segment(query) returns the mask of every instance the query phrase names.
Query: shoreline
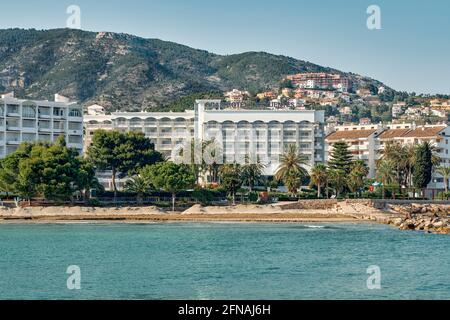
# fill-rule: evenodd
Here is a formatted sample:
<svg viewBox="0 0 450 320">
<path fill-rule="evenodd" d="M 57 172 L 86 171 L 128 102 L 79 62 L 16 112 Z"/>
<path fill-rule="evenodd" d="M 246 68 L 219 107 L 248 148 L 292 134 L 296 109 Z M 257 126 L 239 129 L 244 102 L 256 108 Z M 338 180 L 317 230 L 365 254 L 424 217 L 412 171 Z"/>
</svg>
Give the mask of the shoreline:
<svg viewBox="0 0 450 320">
<path fill-rule="evenodd" d="M 74 216 L 54 215 L 56 216 L 12 217 L 0 217 L 0 224 L 11 223 L 31 223 L 48 222 L 53 223 L 82 222 L 91 223 L 96 222 L 133 223 L 138 223 L 185 222 L 257 222 L 278 223 L 315 222 L 328 222 L 332 223 L 347 222 L 364 222 L 362 220 L 347 216 L 336 215 L 324 216 L 321 214 L 313 215 L 300 213 L 274 214 L 249 214 L 245 213 L 239 214 L 218 214 L 196 215 L 183 215 L 179 213 L 177 214 L 151 215 L 139 216 L 134 215 L 130 216 L 90 216 L 86 215 Z"/>
<path fill-rule="evenodd" d="M 49 206 L 14 208 L 0 207 L 0 224 L 62 223 L 133 223 L 140 224 L 180 222 L 245 223 L 374 223 L 390 225 L 401 230 L 413 230 L 445 234 L 450 234 L 450 224 L 447 216 L 450 206 L 430 204 L 386 205 L 380 207 L 375 203 L 368 201 L 350 201 L 338 202 L 334 200 L 307 200 L 295 202 L 282 202 L 274 204 L 260 205 L 254 204 L 230 206 L 207 206 L 195 205 L 183 211 L 169 211 L 155 206 L 127 207 L 71 207 L 65 206 L 55 207 Z"/>
</svg>

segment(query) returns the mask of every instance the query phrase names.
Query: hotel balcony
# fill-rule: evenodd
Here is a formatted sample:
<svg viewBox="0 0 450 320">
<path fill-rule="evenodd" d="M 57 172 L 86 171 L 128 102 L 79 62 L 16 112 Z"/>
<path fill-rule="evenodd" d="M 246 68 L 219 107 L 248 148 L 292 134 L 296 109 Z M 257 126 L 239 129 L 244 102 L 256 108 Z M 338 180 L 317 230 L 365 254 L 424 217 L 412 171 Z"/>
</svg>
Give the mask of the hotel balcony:
<svg viewBox="0 0 450 320">
<path fill-rule="evenodd" d="M 6 144 L 9 145 L 19 145 L 21 143 L 20 139 L 16 138 L 12 139 L 7 139 L 7 140 Z"/>
<path fill-rule="evenodd" d="M 43 132 L 50 132 L 53 130 L 49 127 L 40 127 L 39 126 L 38 131 Z"/>
<path fill-rule="evenodd" d="M 20 115 L 19 111 L 10 111 L 12 112 L 7 112 L 7 115 L 5 116 L 10 117 L 20 117 Z"/>
<path fill-rule="evenodd" d="M 71 135 L 75 135 L 79 136 L 83 135 L 83 130 L 79 129 L 77 130 L 70 130 L 66 131 L 69 132 L 67 133 Z"/>
<path fill-rule="evenodd" d="M 22 128 L 17 124 L 18 125 L 7 125 L 6 128 L 7 131 L 21 131 Z"/>
<path fill-rule="evenodd" d="M 83 145 L 82 143 L 74 143 L 68 142 L 67 145 L 68 148 L 80 149 L 84 146 Z"/>
<path fill-rule="evenodd" d="M 75 116 L 71 115 L 73 116 L 68 116 L 68 121 L 79 122 L 83 122 L 83 117 L 81 116 Z"/>
<path fill-rule="evenodd" d="M 37 128 L 38 127 L 22 127 L 22 131 L 25 132 L 29 132 L 33 133 L 36 132 Z"/>
</svg>

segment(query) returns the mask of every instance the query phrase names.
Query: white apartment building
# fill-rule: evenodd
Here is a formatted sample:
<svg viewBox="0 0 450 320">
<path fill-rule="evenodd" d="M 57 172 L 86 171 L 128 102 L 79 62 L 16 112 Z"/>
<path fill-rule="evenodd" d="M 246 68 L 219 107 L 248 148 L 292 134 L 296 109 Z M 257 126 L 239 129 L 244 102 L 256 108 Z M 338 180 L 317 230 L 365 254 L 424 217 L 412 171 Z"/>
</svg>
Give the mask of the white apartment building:
<svg viewBox="0 0 450 320">
<path fill-rule="evenodd" d="M 180 113 L 170 112 L 141 112 L 137 113 L 117 112 L 110 115 L 85 115 L 84 122 L 86 135 L 85 150 L 90 144 L 94 131 L 99 129 L 143 132 L 155 145 L 155 149 L 162 153 L 168 158 L 172 158 L 180 146 L 194 138 L 198 141 L 206 141 L 214 139 L 222 143 L 221 148 L 223 152 L 223 162 L 233 162 L 243 158 L 247 154 L 255 153 L 260 161 L 266 165 L 266 175 L 273 175 L 278 167 L 280 158 L 290 143 L 296 145 L 300 153 L 308 159 L 310 168 L 317 162 L 324 162 L 324 112 L 311 110 L 280 110 L 260 109 L 256 110 L 236 109 L 229 109 L 219 100 L 197 100 L 193 111 L 188 111 Z"/>
<path fill-rule="evenodd" d="M 382 156 L 385 145 L 389 142 L 395 141 L 404 144 L 416 145 L 426 141 L 430 142 L 436 148 L 436 152 L 442 160 L 442 165 L 450 165 L 450 127 L 446 125 L 435 125 L 417 126 L 413 123 L 406 123 L 402 124 L 376 125 L 357 126 L 355 125 L 341 126 L 336 126 L 325 139 L 326 142 L 325 155 L 327 162 L 329 159 L 333 143 L 337 141 L 344 141 L 348 143 L 352 153 L 356 159 L 364 160 L 368 164 L 370 171 L 369 177 L 374 179 L 376 170 L 376 163 Z M 428 187 L 431 189 L 444 189 L 444 178 L 435 172 Z"/>
<path fill-rule="evenodd" d="M 82 107 L 74 103 L 70 103 L 67 98 L 59 95 L 55 95 L 55 101 L 38 101 L 18 99 L 12 94 L 2 95 L 0 101 L 0 157 L 4 157 L 12 153 L 16 150 L 20 143 L 25 142 L 46 141 L 53 142 L 61 135 L 65 136 L 67 147 L 74 148 L 81 154 L 83 149 L 83 116 Z"/>
<path fill-rule="evenodd" d="M 163 154 L 169 159 L 172 155 L 172 150 L 179 144 L 185 140 L 194 137 L 194 111 L 188 111 L 186 112 L 115 112 L 109 115 L 85 115 L 84 120 L 85 132 L 86 136 L 84 146 L 85 151 L 92 142 L 92 137 L 95 131 L 100 129 L 107 130 L 116 130 L 122 132 L 129 132 L 133 131 L 142 132 L 154 143 L 155 149 Z"/>
<path fill-rule="evenodd" d="M 332 131 L 325 139 L 326 142 L 325 147 L 325 157 L 328 161 L 332 152 L 334 143 L 341 141 L 345 141 L 349 145 L 349 149 L 353 155 L 355 159 L 361 160 L 365 162 L 369 169 L 369 177 L 372 178 L 375 176 L 376 158 L 375 154 L 376 138 L 383 130 L 380 125 L 355 125 L 351 126 L 337 126 L 333 127 Z"/>
</svg>

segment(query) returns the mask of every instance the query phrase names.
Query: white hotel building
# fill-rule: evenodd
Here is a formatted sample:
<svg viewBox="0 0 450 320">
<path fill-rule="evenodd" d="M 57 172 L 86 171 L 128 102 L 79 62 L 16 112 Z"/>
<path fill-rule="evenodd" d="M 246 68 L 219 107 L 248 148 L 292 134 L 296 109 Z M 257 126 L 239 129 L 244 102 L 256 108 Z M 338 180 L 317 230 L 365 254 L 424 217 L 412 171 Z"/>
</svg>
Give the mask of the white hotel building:
<svg viewBox="0 0 450 320">
<path fill-rule="evenodd" d="M 38 101 L 26 100 L 14 98 L 13 93 L 1 95 L 0 104 L 0 157 L 2 158 L 12 153 L 16 150 L 20 143 L 25 142 L 45 141 L 52 142 L 56 140 L 61 135 L 65 136 L 68 147 L 77 149 L 81 155 L 83 148 L 83 116 L 82 107 L 74 103 L 70 103 L 67 98 L 59 95 L 55 95 L 55 101 Z"/>
<path fill-rule="evenodd" d="M 179 113 L 171 112 L 144 112 L 134 113 L 118 112 L 107 115 L 85 115 L 84 120 L 86 136 L 85 149 L 90 143 L 94 131 L 99 129 L 143 132 L 155 145 L 155 149 L 170 158 L 180 145 L 194 138 L 200 141 L 207 141 L 213 138 L 218 141 L 222 141 L 223 162 L 231 163 L 238 159 L 242 159 L 247 154 L 255 153 L 262 163 L 266 165 L 266 175 L 273 175 L 279 164 L 280 158 L 290 143 L 296 145 L 300 154 L 304 155 L 309 161 L 308 169 L 318 162 L 324 162 L 324 112 L 311 110 L 273 110 L 266 108 L 249 110 L 242 106 L 238 109 L 227 109 L 220 100 L 197 100 L 193 111 L 188 111 Z"/>
</svg>

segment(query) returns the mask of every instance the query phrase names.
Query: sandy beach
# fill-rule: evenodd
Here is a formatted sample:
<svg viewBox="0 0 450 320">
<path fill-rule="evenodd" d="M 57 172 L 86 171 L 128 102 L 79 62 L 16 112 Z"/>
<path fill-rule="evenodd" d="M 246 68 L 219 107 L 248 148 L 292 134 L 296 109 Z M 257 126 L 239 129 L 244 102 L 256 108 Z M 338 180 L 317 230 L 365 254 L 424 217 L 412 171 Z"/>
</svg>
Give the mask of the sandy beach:
<svg viewBox="0 0 450 320">
<path fill-rule="evenodd" d="M 37 207 L 15 208 L 0 208 L 0 222 L 24 221 L 29 222 L 50 221 L 54 222 L 59 221 L 146 221 L 153 222 L 176 221 L 230 221 L 253 222 L 339 222 L 358 221 L 356 217 L 343 213 L 338 213 L 333 207 L 318 209 L 293 209 L 289 208 L 290 203 L 282 203 L 274 205 L 244 205 L 216 207 L 204 207 L 196 205 L 184 211 L 173 212 L 152 206 L 140 207 L 110 207 L 106 208 L 88 207 Z"/>
</svg>

